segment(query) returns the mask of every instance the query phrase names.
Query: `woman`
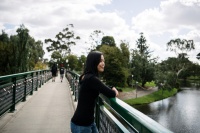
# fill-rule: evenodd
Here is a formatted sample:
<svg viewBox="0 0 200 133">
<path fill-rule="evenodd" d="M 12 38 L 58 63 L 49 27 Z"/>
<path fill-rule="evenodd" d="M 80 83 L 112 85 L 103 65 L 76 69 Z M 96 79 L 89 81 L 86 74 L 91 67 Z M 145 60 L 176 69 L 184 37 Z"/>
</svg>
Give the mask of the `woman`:
<svg viewBox="0 0 200 133">
<path fill-rule="evenodd" d="M 80 77 L 79 79 L 80 87 L 78 102 L 76 110 L 71 120 L 71 129 L 72 133 L 98 133 L 98 131 L 96 125 L 94 121 L 94 113 L 95 101 L 99 94 L 100 93 L 101 93 L 110 98 L 118 96 L 118 92 L 116 88 L 114 87 L 111 89 L 105 85 L 100 81 L 98 77 L 99 73 L 104 71 L 105 63 L 104 57 L 102 53 L 97 51 L 94 51 L 89 53 L 86 60 L 86 64 L 84 72 Z"/>
</svg>

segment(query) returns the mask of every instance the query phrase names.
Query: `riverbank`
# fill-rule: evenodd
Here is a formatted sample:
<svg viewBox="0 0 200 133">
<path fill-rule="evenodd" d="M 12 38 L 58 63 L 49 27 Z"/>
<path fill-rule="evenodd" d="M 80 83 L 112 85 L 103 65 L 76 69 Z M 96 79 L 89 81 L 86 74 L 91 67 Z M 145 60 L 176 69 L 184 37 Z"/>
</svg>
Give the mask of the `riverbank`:
<svg viewBox="0 0 200 133">
<path fill-rule="evenodd" d="M 161 100 L 172 96 L 176 94 L 177 93 L 177 89 L 172 89 L 171 91 L 165 90 L 159 90 L 155 87 L 151 87 L 153 88 L 143 89 L 145 90 L 141 89 L 136 91 L 135 90 L 130 92 L 121 92 L 119 96 L 119 99 L 123 100 L 123 101 L 132 106 L 140 104 L 146 104 Z"/>
<path fill-rule="evenodd" d="M 150 87 L 147 89 L 140 89 L 136 90 L 138 91 L 134 90 L 127 92 L 119 92 L 119 94 L 118 98 L 122 100 L 124 100 L 133 99 L 137 97 L 137 98 L 140 97 L 148 95 L 159 90 L 158 89 L 157 87 Z"/>
</svg>

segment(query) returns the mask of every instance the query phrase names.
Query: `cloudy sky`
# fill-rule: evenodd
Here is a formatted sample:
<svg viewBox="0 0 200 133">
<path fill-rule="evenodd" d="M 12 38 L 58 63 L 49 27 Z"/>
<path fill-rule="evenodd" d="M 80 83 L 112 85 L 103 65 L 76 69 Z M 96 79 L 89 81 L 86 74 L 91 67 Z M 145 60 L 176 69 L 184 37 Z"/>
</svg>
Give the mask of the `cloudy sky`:
<svg viewBox="0 0 200 133">
<path fill-rule="evenodd" d="M 77 55 L 87 54 L 89 45 L 84 42 L 88 42 L 89 36 L 94 30 L 101 30 L 106 36 L 113 36 L 118 46 L 119 46 L 121 40 L 124 40 L 129 43 L 130 49 L 135 48 L 136 40 L 140 37 L 140 33 L 143 32 L 149 46 L 152 51 L 153 56 L 158 56 L 160 61 L 172 56 L 177 56 L 172 52 L 166 51 L 166 43 L 173 39 L 179 38 L 182 39 L 194 40 L 195 46 L 195 50 L 189 53 L 190 60 L 194 62 L 199 63 L 195 56 L 200 52 L 200 0 L 36 0 L 1 0 L 0 5 L 0 30 L 3 30 L 10 35 L 12 34 L 16 34 L 16 29 L 23 23 L 29 30 L 31 36 L 38 40 L 44 41 L 44 39 L 50 38 L 55 39 L 55 35 L 63 29 L 69 24 L 73 24 L 75 33 L 81 37 L 81 39 L 76 46 L 72 48 L 72 52 Z M 50 54 L 46 52 L 45 57 L 50 59 Z"/>
</svg>

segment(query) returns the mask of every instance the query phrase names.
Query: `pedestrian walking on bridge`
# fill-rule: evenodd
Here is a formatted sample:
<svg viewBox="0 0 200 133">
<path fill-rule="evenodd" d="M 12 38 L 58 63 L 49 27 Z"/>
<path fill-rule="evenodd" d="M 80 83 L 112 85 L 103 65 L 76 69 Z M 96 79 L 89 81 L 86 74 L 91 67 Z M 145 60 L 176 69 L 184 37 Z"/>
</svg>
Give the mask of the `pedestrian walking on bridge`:
<svg viewBox="0 0 200 133">
<path fill-rule="evenodd" d="M 60 68 L 59 72 L 60 70 L 60 77 L 62 83 L 64 75 L 65 68 L 64 70 L 63 64 L 61 64 Z"/>
<path fill-rule="evenodd" d="M 55 82 L 55 80 L 57 73 L 57 68 L 56 63 L 54 63 L 51 69 L 52 75 L 52 82 Z"/>
</svg>

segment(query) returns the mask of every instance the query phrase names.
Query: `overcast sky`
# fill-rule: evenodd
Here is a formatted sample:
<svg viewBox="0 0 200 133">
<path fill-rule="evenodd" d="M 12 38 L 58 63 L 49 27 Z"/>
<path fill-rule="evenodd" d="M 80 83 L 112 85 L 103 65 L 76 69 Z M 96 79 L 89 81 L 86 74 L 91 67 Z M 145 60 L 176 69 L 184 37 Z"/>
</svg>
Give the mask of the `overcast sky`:
<svg viewBox="0 0 200 133">
<path fill-rule="evenodd" d="M 87 54 L 87 49 L 89 46 L 83 42 L 88 42 L 89 35 L 95 30 L 101 30 L 106 36 L 113 36 L 116 42 L 117 46 L 119 46 L 121 40 L 125 40 L 129 43 L 130 49 L 135 48 L 136 40 L 140 37 L 140 33 L 143 32 L 149 46 L 152 51 L 153 56 L 158 56 L 160 61 L 172 56 L 177 56 L 172 52 L 166 51 L 166 43 L 173 39 L 179 38 L 182 39 L 194 40 L 195 46 L 195 50 L 189 53 L 190 60 L 194 62 L 199 62 L 196 58 L 197 53 L 200 53 L 200 0 L 1 0 L 0 5 L 0 30 L 3 30 L 10 35 L 12 34 L 16 34 L 16 30 L 22 23 L 30 30 L 29 34 L 37 40 L 43 41 L 48 38 L 55 39 L 55 35 L 63 29 L 69 24 L 74 24 L 74 31 L 82 38 L 72 50 L 73 53 L 79 56 L 82 54 Z M 46 52 L 45 57 L 50 59 L 50 55 Z"/>
</svg>

